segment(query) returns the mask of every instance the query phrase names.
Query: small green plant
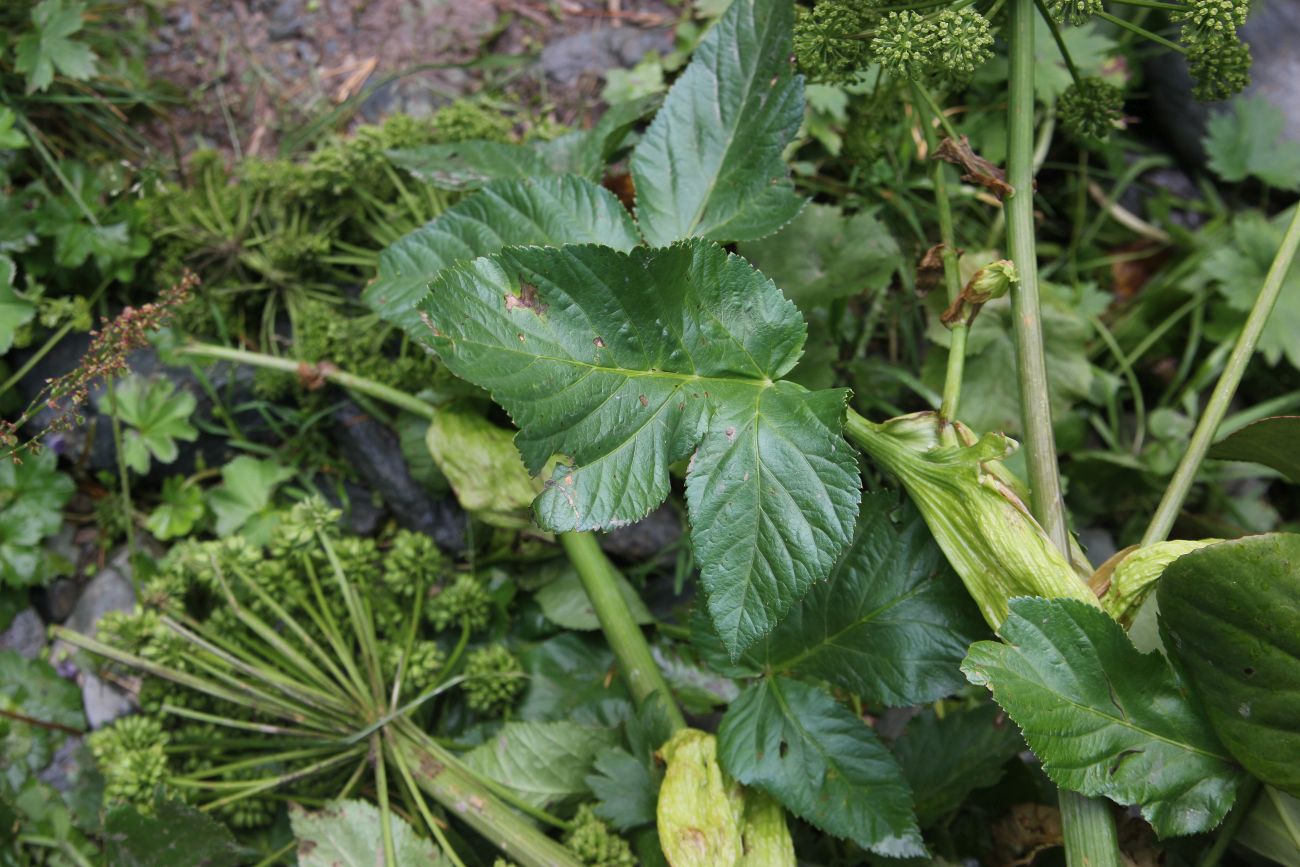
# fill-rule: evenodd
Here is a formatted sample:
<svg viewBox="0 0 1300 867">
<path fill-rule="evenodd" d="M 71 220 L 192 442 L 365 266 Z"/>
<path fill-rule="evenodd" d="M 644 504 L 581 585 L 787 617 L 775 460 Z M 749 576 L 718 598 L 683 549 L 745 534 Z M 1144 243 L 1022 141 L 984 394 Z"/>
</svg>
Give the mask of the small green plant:
<svg viewBox="0 0 1300 867">
<path fill-rule="evenodd" d="M 180 453 L 177 441 L 193 442 L 199 434 L 189 420 L 196 406 L 196 399 L 188 392 L 177 393 L 174 384 L 164 379 L 149 379 L 133 376 L 112 384 L 110 393 L 100 399 L 99 408 L 102 413 L 116 415 L 127 428 L 123 441 L 123 459 L 131 469 L 143 475 L 148 473 L 154 460 L 166 465 L 174 462 Z"/>
<path fill-rule="evenodd" d="M 43 450 L 37 454 L 24 456 L 21 460 L 0 460 L 0 579 L 12 588 L 42 584 L 55 573 L 56 560 L 43 547 L 44 540 L 55 533 L 62 524 L 62 511 L 73 491 L 73 481 L 57 469 L 55 456 L 51 451 Z"/>
</svg>

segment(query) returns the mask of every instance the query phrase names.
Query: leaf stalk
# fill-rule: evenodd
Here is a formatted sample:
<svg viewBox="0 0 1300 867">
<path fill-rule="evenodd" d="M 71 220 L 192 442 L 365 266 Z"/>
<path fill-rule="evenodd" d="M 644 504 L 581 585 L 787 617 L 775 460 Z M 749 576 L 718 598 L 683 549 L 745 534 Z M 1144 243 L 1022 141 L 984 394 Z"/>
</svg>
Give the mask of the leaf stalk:
<svg viewBox="0 0 1300 867">
<path fill-rule="evenodd" d="M 1008 250 L 1021 279 L 1011 289 L 1016 354 L 1026 455 L 1031 487 L 1031 510 L 1057 548 L 1069 555 L 1069 541 L 1053 431 L 1040 308 L 1033 209 L 1035 96 L 1034 77 L 1035 0 L 1010 0 L 1010 69 L 1008 119 L 1008 182 L 1015 190 L 1004 203 Z M 1059 798 L 1067 864 L 1074 867 L 1119 867 L 1120 861 L 1116 828 L 1107 803 L 1061 789 Z"/>
</svg>

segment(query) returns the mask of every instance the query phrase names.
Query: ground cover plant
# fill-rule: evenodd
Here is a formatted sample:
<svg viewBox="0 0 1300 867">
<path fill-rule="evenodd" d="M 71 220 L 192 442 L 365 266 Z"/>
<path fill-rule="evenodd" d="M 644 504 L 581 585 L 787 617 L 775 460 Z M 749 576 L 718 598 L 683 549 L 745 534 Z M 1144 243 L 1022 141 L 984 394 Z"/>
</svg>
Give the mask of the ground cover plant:
<svg viewBox="0 0 1300 867">
<path fill-rule="evenodd" d="M 101 576 L 128 569 L 130 601 L 86 624 L 73 612 L 34 661 L 4 650 L 0 852 L 13 864 L 723 865 L 1300 863 L 1299 558 L 1293 312 L 1300 169 L 1239 130 L 1277 139 L 1273 108 L 1244 100 L 1209 124 L 1209 168 L 1259 207 L 1233 207 L 1216 188 L 1124 198 L 1170 160 L 1131 136 L 1121 58 L 1184 54 L 1197 98 L 1225 99 L 1248 83 L 1244 3 L 863 3 L 738 0 L 707 9 L 673 85 L 632 94 L 587 129 L 518 131 L 476 103 L 452 105 L 425 122 L 399 117 L 328 142 L 302 160 L 226 167 L 210 154 L 191 163 L 190 185 L 160 185 L 144 200 L 155 279 L 175 289 L 104 324 L 81 368 L 48 382 L 6 428 L 0 521 L 6 605 L 19 609 L 36 587 L 79 568 L 49 545 L 69 498 L 92 498 Z M 54 457 L 83 416 L 111 428 L 112 460 L 73 487 Z M 405 488 L 375 487 L 391 514 L 360 529 L 365 469 L 387 441 L 400 457 Z M 135 711 L 96 721 L 67 677 L 120 687 Z M 53 70 L 80 14 L 46 0 Z M 39 303 L 29 283 L 7 302 L 27 328 Z M 451 529 L 420 523 L 436 501 L 460 509 Z M 363 440 L 325 437 L 331 419 L 352 430 L 378 418 Z M 657 520 L 667 540 L 619 548 Z M 147 349 L 161 369 L 128 370 Z"/>
</svg>

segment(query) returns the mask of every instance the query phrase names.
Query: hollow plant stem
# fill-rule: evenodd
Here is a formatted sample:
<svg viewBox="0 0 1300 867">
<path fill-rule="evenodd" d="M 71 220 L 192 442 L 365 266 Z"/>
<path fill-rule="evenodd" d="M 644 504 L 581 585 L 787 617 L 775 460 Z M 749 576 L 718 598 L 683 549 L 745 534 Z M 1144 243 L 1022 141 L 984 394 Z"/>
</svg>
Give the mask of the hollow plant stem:
<svg viewBox="0 0 1300 867">
<path fill-rule="evenodd" d="M 938 146 L 937 136 L 928 115 L 932 115 L 942 123 L 944 117 L 942 111 L 921 84 L 913 84 L 917 107 L 924 105 L 921 118 L 921 124 L 931 162 L 930 166 L 939 224 L 944 279 L 948 302 L 953 304 L 962 292 L 952 209 L 948 191 L 948 167 L 941 161 L 932 158 Z M 959 409 L 959 403 L 969 325 L 966 321 L 960 320 L 952 325 L 940 411 L 940 416 L 945 422 L 955 420 Z"/>
<path fill-rule="evenodd" d="M 1195 480 L 1199 468 L 1225 416 L 1277 300 L 1300 245 L 1300 205 L 1294 211 L 1291 221 L 1258 295 L 1180 461 L 1141 541 L 1143 546 L 1162 541 L 1167 538 Z"/>
<path fill-rule="evenodd" d="M 1035 0 L 1010 0 L 1010 71 L 1008 117 L 1008 182 L 1015 190 L 1004 202 L 1008 248 L 1020 278 L 1011 290 L 1016 354 L 1026 455 L 1030 478 L 1032 511 L 1055 545 L 1069 557 L 1069 542 L 1053 431 L 1040 309 L 1033 211 L 1034 141 L 1034 70 Z M 1116 827 L 1106 802 L 1061 789 L 1059 799 L 1067 864 L 1073 867 L 1120 867 Z"/>
<path fill-rule="evenodd" d="M 538 832 L 531 819 L 505 806 L 451 754 L 413 724 L 404 720 L 385 728 L 385 748 L 400 755 L 401 761 L 410 771 L 415 783 L 435 800 L 453 810 L 458 817 L 495 845 L 512 861 L 526 867 L 583 867 L 576 857 L 557 842 Z"/>
<path fill-rule="evenodd" d="M 591 533 L 560 533 L 560 541 L 577 572 L 635 702 L 641 706 L 657 693 L 675 730 L 687 727 L 685 721 L 638 625 L 633 618 L 619 587 L 616 571 Z"/>
</svg>

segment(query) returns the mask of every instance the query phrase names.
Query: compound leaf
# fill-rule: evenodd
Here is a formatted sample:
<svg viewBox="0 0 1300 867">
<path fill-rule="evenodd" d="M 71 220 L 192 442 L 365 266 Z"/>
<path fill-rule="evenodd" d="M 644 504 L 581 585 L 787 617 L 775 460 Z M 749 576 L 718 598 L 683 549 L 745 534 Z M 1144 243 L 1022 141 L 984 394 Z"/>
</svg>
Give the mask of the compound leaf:
<svg viewBox="0 0 1300 867">
<path fill-rule="evenodd" d="M 754 683 L 729 707 L 718 730 L 718 754 L 723 768 L 740 783 L 767 791 L 793 813 L 835 836 L 848 839 L 879 854 L 898 857 L 924 854 L 924 848 L 912 809 L 911 791 L 897 762 L 869 727 L 820 688 L 777 676 Z"/>
<path fill-rule="evenodd" d="M 540 808 L 576 800 L 590 792 L 586 779 L 593 769 L 597 754 L 614 745 L 612 730 L 582 726 L 569 721 L 548 722 L 508 722 L 490 739 L 462 757 L 470 769 L 502 785 L 526 802 Z"/>
<path fill-rule="evenodd" d="M 1259 779 L 1292 795 L 1300 794 L 1300 534 L 1270 534 L 1219 543 L 1192 552 L 1174 561 L 1162 574 L 1157 592 L 1164 643 L 1178 658 L 1213 726 L 1232 756 Z"/>
<path fill-rule="evenodd" d="M 1010 614 L 1001 627 L 1003 642 L 985 641 L 974 644 L 962 667 L 971 683 L 990 687 L 994 697 L 1021 729 L 1029 745 L 1042 760 L 1045 773 L 1059 786 L 1091 796 L 1105 796 L 1122 804 L 1136 804 L 1161 837 L 1202 832 L 1215 827 L 1229 811 L 1243 777 L 1197 707 L 1191 701 L 1162 656 L 1137 652 L 1118 623 L 1097 608 L 1075 600 L 1021 597 L 1010 601 Z"/>
<path fill-rule="evenodd" d="M 84 80 L 95 76 L 97 58 L 89 46 L 70 38 L 82 29 L 84 23 L 85 3 L 60 0 L 42 0 L 29 13 L 35 30 L 20 37 L 15 44 L 15 69 L 27 76 L 27 94 L 46 90 L 53 81 L 55 72 L 74 80 Z"/>
<path fill-rule="evenodd" d="M 1245 461 L 1260 463 L 1283 474 L 1295 484 L 1300 484 L 1300 416 L 1281 416 L 1263 419 L 1246 426 L 1213 445 L 1208 454 L 1210 458 L 1222 460 Z"/>
<path fill-rule="evenodd" d="M 148 379 L 132 376 L 115 385 L 111 396 L 107 394 L 100 399 L 99 407 L 101 412 L 110 414 L 115 411 L 122 422 L 130 427 L 123 437 L 123 453 L 126 464 L 140 474 L 148 473 L 153 458 L 165 464 L 174 462 L 180 453 L 176 441 L 195 441 L 199 432 L 188 422 L 197 404 L 194 396 L 185 390 L 177 393 L 173 383 L 164 379 Z"/>
<path fill-rule="evenodd" d="M 686 237 L 699 236 L 720 241 L 750 240 L 771 234 L 797 215 L 805 201 L 795 193 L 781 154 L 796 133 L 803 117 L 802 79 L 791 74 L 793 7 L 790 0 L 734 0 L 719 21 L 708 31 L 683 74 L 676 81 L 632 157 L 631 170 L 637 194 L 637 218 L 648 244 L 661 247 Z"/>
<path fill-rule="evenodd" d="M 276 488 L 293 475 L 292 471 L 272 459 L 261 460 L 245 455 L 236 458 L 221 469 L 223 484 L 211 490 L 208 496 L 208 504 L 216 517 L 216 534 L 222 537 L 239 531 L 264 514 L 270 505 L 272 496 Z"/>
<path fill-rule="evenodd" d="M 1263 95 L 1234 99 L 1227 109 L 1216 113 L 1207 122 L 1204 143 L 1210 168 L 1226 181 L 1239 182 L 1251 175 L 1278 189 L 1294 190 L 1300 187 L 1300 153 L 1286 145 L 1284 134 L 1286 119 L 1282 111 Z"/>
<path fill-rule="evenodd" d="M 379 256 L 378 276 L 363 293 L 363 300 L 384 319 L 410 328 L 420 322 L 411 308 L 428 293 L 429 284 L 440 271 L 455 263 L 494 253 L 509 245 L 552 245 L 596 243 L 628 251 L 640 241 L 631 218 L 613 193 L 585 179 L 573 176 L 555 176 L 525 180 L 499 181 L 488 185 L 385 249 Z"/>
<path fill-rule="evenodd" d="M 897 527 L 891 519 L 894 497 L 879 495 L 865 497 L 855 537 L 826 581 L 815 584 L 763 644 L 746 655 L 757 668 L 780 672 L 791 671 L 827 681 L 874 703 L 896 706 L 925 703 L 953 693 L 963 682 L 959 666 L 970 644 L 988 633 L 981 616 L 917 512 L 909 509 Z"/>
<path fill-rule="evenodd" d="M 555 532 L 610 528 L 640 519 L 668 496 L 670 465 L 690 457 L 687 498 L 703 583 L 717 630 L 733 657 L 771 629 L 812 584 L 826 576 L 850 537 L 860 494 L 856 458 L 841 438 L 845 390 L 810 391 L 781 379 L 796 363 L 807 331 L 795 307 L 750 265 L 709 242 L 693 240 L 662 250 L 635 249 L 629 254 L 597 246 L 507 248 L 498 255 L 443 271 L 418 309 L 425 324 L 411 333 L 433 345 L 452 372 L 492 392 L 521 430 L 515 441 L 530 472 L 537 474 L 554 454 L 565 455 L 533 507 L 540 525 Z"/>
</svg>

